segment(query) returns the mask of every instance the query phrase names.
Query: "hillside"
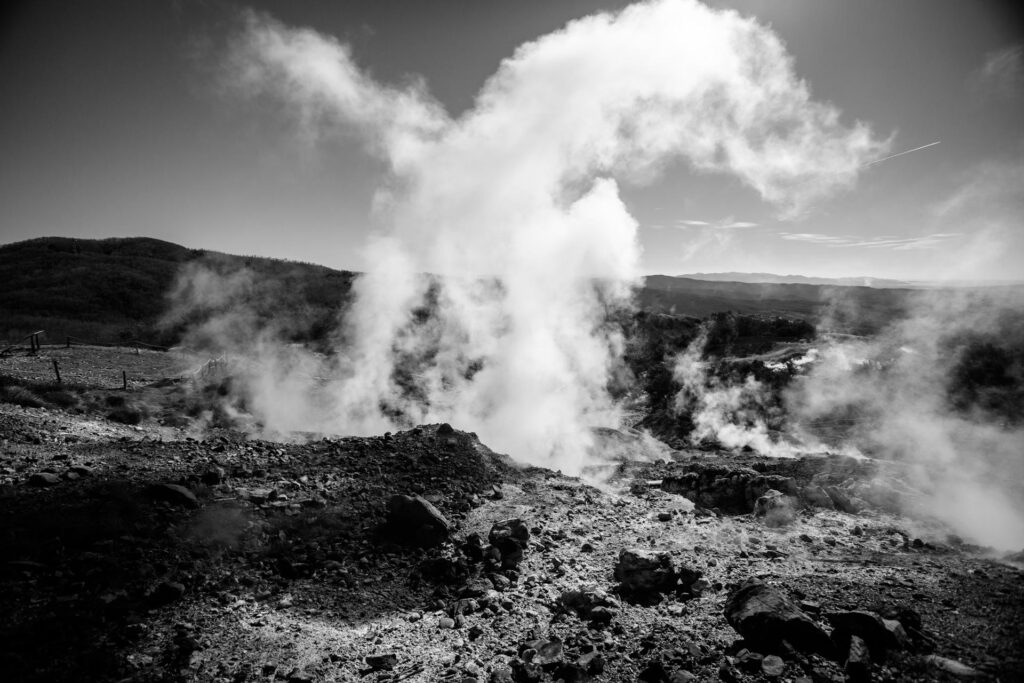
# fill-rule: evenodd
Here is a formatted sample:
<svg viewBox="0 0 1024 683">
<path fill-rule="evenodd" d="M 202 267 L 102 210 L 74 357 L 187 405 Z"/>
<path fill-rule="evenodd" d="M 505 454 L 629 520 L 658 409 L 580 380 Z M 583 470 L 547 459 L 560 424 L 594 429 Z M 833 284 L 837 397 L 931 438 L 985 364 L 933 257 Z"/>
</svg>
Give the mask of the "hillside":
<svg viewBox="0 0 1024 683">
<path fill-rule="evenodd" d="M 0 339 L 14 341 L 35 330 L 46 330 L 46 341 L 57 343 L 70 336 L 93 342 L 110 343 L 134 340 L 173 345 L 180 337 L 181 328 L 162 329 L 158 323 L 168 306 L 167 298 L 181 269 L 189 264 L 202 264 L 217 272 L 251 270 L 254 284 L 248 296 L 261 314 L 270 315 L 270 303 L 261 297 L 269 286 L 275 290 L 274 307 L 292 310 L 299 304 L 311 321 L 322 324 L 335 317 L 347 293 L 353 274 L 320 266 L 259 257 L 237 256 L 188 248 L 153 238 L 118 238 L 95 240 L 47 237 L 0 246 Z"/>
<path fill-rule="evenodd" d="M 168 305 L 168 296 L 181 269 L 193 263 L 225 275 L 244 270 L 251 275 L 241 301 L 261 320 L 275 322 L 280 328 L 283 316 L 285 336 L 299 342 L 320 339 L 333 324 L 346 301 L 354 273 L 309 264 L 208 252 L 150 238 L 121 238 L 100 240 L 42 238 L 0 246 L 0 339 L 14 341 L 35 330 L 45 329 L 49 343 L 60 343 L 67 335 L 94 342 L 111 343 L 136 340 L 165 345 L 177 344 L 190 319 L 186 316 L 167 328 L 158 324 Z M 871 333 L 904 312 L 913 290 L 814 284 L 729 282 L 656 275 L 648 277 L 638 294 L 639 307 L 645 311 L 703 318 L 719 312 L 796 318 L 848 332 Z"/>
</svg>

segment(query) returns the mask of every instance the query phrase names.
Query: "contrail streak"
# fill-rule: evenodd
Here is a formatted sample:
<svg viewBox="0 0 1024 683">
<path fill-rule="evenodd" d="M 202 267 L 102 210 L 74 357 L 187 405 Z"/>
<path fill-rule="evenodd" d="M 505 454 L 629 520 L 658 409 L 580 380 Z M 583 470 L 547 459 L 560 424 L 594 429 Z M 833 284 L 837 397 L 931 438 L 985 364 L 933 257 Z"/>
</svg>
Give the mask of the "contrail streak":
<svg viewBox="0 0 1024 683">
<path fill-rule="evenodd" d="M 865 167 L 885 161 L 890 159 L 917 151 L 940 144 L 941 141 L 937 141 L 912 149 L 901 152 L 864 164 Z"/>
</svg>

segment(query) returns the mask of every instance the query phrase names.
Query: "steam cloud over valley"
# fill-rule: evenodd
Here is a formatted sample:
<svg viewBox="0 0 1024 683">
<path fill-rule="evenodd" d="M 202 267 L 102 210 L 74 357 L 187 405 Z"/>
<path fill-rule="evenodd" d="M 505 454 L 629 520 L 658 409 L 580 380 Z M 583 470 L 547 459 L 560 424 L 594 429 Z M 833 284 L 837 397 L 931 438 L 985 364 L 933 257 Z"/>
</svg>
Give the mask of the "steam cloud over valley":
<svg viewBox="0 0 1024 683">
<path fill-rule="evenodd" d="M 195 348 L 234 349 L 237 402 L 224 408 L 234 416 L 253 415 L 264 432 L 375 434 L 429 422 L 451 422 L 518 460 L 579 474 L 623 455 L 622 442 L 606 443 L 599 428 L 630 430 L 646 388 L 627 362 L 634 289 L 641 283 L 636 221 L 620 195 L 619 183 L 646 184 L 677 159 L 701 172 L 730 175 L 759 194 L 785 220 L 812 212 L 816 201 L 851 187 L 862 169 L 892 150 L 863 123 L 844 125 L 835 106 L 814 101 L 775 33 L 751 19 L 684 0 L 663 0 L 581 19 L 518 48 L 485 83 L 471 108 L 453 119 L 418 80 L 399 88 L 377 82 L 362 70 L 350 46 L 309 29 L 287 27 L 268 16 L 248 12 L 223 59 L 223 81 L 236 95 L 277 101 L 307 142 L 355 134 L 389 169 L 375 197 L 380 228 L 366 246 L 367 272 L 356 279 L 343 314 L 316 350 L 284 342 L 301 309 L 268 323 L 250 307 L 254 288 L 264 300 L 282 297 L 247 274 L 200 266 L 182 274 L 167 322 L 188 327 L 187 343 Z M 904 463 L 900 477 L 863 491 L 865 500 L 940 520 L 972 540 L 1005 549 L 1024 547 L 1024 514 L 1020 506 L 1022 433 L 1016 416 L 996 411 L 963 388 L 979 344 L 1023 337 L 1000 316 L 1020 308 L 1013 295 L 942 296 L 912 298 L 907 316 L 874 337 L 806 339 L 785 362 L 751 359 L 725 373 L 708 334 L 718 334 L 710 320 L 685 346 L 661 358 L 675 389 L 663 402 L 671 421 L 690 425 L 684 441 L 784 458 L 828 452 Z M 644 435 L 633 457 L 663 456 L 667 451 Z"/>
<path fill-rule="evenodd" d="M 360 69 L 350 47 L 313 30 L 287 27 L 267 16 L 250 13 L 226 60 L 226 81 L 246 95 L 280 99 L 308 140 L 355 132 L 391 169 L 378 194 L 378 210 L 385 227 L 366 248 L 369 271 L 355 283 L 355 299 L 343 322 L 338 364 L 327 387 L 290 397 L 308 405 L 285 418 L 270 411 L 265 420 L 282 427 L 331 429 L 348 433 L 380 432 L 402 424 L 445 420 L 477 431 L 486 442 L 520 459 L 579 473 L 593 444 L 590 427 L 621 425 L 621 410 L 607 390 L 622 353 L 622 335 L 606 323 L 610 315 L 630 307 L 632 290 L 639 280 L 637 224 L 619 195 L 619 182 L 642 183 L 655 179 L 663 166 L 679 158 L 702 172 L 732 174 L 786 216 L 800 215 L 817 200 L 853 184 L 861 167 L 890 150 L 865 124 L 843 125 L 837 108 L 813 101 L 779 38 L 756 21 L 685 0 L 636 4 L 619 13 L 590 16 L 519 47 L 484 84 L 471 109 L 452 119 L 419 81 L 400 88 L 378 83 Z M 278 385 L 268 406 L 285 404 Z"/>
</svg>

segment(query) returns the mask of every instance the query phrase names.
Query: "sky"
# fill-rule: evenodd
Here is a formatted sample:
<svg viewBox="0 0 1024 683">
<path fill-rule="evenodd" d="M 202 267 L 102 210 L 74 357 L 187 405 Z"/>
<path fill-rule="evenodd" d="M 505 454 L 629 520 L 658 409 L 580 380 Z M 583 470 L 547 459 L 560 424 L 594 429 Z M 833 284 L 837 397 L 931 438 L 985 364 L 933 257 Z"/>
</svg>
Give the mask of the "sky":
<svg viewBox="0 0 1024 683">
<path fill-rule="evenodd" d="M 519 47 L 590 14 L 619 11 L 629 3 L 604 0 L 253 2 L 114 0 L 87 2 L 6 3 L 0 17 L 0 243 L 53 235 L 90 238 L 149 236 L 197 248 L 291 259 L 356 270 L 369 269 L 368 236 L 388 232 L 393 216 L 381 208 L 401 176 L 394 149 L 375 150 L 374 136 L 385 134 L 350 111 L 333 117 L 324 131 L 323 113 L 292 97 L 248 86 L 237 38 L 256 22 L 282 32 L 308 28 L 344 52 L 373 93 L 417 92 L 430 121 L 469 121 L 485 100 L 477 95 Z M 752 18 L 780 41 L 791 68 L 813 100 L 838 115 L 834 128 L 870 130 L 873 147 L 856 158 L 863 164 L 821 190 L 775 185 L 764 169 L 702 160 L 695 152 L 662 154 L 640 171 L 612 163 L 591 173 L 610 176 L 636 229 L 641 272 L 674 274 L 729 271 L 914 280 L 1020 280 L 1024 271 L 1024 12 L 1010 3 L 950 0 L 724 0 L 709 7 Z M 552 81 L 530 86 L 556 100 L 588 77 L 546 69 L 534 77 Z M 487 162 L 481 162 L 474 192 L 493 193 Z M 659 83 L 672 81 L 675 63 L 658 64 Z M 802 168 L 819 157 L 805 148 L 793 163 Z M 678 64 L 680 82 L 694 71 L 694 63 Z M 693 40 L 700 68 L 699 34 L 686 33 Z"/>
</svg>

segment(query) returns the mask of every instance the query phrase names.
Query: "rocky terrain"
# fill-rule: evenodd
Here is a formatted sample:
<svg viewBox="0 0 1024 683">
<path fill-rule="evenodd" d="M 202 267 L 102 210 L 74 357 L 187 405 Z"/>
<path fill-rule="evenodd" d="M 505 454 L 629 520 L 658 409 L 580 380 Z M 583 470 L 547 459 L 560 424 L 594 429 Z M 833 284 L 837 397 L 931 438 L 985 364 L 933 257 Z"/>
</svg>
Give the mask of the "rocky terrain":
<svg viewBox="0 0 1024 683">
<path fill-rule="evenodd" d="M 1017 680 L 1024 678 L 1024 576 L 1014 560 L 965 543 L 926 521 L 903 517 L 892 503 L 901 475 L 893 464 L 829 456 L 774 460 L 721 450 L 673 450 L 658 462 L 610 462 L 607 481 L 589 482 L 544 469 L 520 467 L 456 425 L 425 425 L 403 432 L 364 438 L 311 436 L 268 442 L 202 422 L 204 396 L 219 389 L 187 373 L 182 359 L 166 354 L 110 349 L 44 349 L 38 354 L 0 358 L 4 397 L 0 415 L 0 679 L 15 681 L 706 681 L 852 681 Z M 54 357 L 61 363 L 65 386 L 49 384 Z"/>
</svg>

